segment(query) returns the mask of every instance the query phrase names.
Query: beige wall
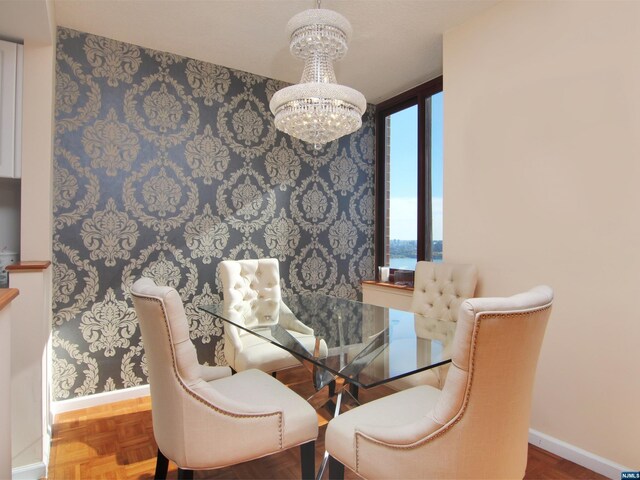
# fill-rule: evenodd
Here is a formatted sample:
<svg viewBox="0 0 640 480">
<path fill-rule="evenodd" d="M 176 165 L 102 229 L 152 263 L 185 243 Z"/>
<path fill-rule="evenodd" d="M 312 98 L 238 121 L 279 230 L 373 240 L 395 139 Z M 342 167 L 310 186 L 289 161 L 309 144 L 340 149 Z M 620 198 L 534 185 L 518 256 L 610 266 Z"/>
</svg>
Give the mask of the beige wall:
<svg viewBox="0 0 640 480">
<path fill-rule="evenodd" d="M 47 379 L 50 361 L 48 353 L 48 345 L 51 327 L 50 319 L 51 305 L 50 291 L 51 279 L 51 267 L 43 271 L 10 272 L 10 286 L 20 290 L 20 296 L 15 299 L 12 305 L 11 346 L 11 407 L 12 429 L 12 469 L 27 468 L 42 471 L 47 463 L 49 444 L 48 426 L 49 398 L 47 387 Z"/>
<path fill-rule="evenodd" d="M 50 268 L 42 272 L 11 273 L 9 281 L 11 287 L 20 288 L 21 296 L 14 302 L 13 315 L 20 320 L 12 325 L 12 468 L 29 468 L 40 475 L 47 463 L 49 444 L 48 424 L 50 395 L 48 390 L 50 361 L 49 342 L 51 327 L 51 296 L 52 274 Z M 25 39 L 23 82 L 23 132 L 21 198 L 21 261 L 50 260 L 52 255 L 52 163 L 54 63 L 55 45 L 40 45 Z"/>
<path fill-rule="evenodd" d="M 532 428 L 623 465 L 637 469 L 640 465 L 638 434 L 640 430 L 640 362 L 639 358 L 640 318 L 637 298 L 640 292 L 640 2 L 505 2 L 444 35 L 445 143 L 444 253 L 447 261 L 476 263 L 480 269 L 480 295 L 508 295 L 544 282 L 555 288 L 556 300 L 540 360 L 534 398 Z"/>
<path fill-rule="evenodd" d="M 23 135 L 22 158 L 21 235 L 21 260 L 50 260 L 52 255 L 52 162 L 54 69 L 55 49 L 54 45 L 38 45 L 25 40 L 23 82 Z"/>
<path fill-rule="evenodd" d="M 0 303 L 0 381 L 3 387 L 0 390 L 0 478 L 11 478 L 11 390 L 9 387 L 11 383 L 11 303 L 3 307 Z M 6 289 L 0 289 L 0 297 L 9 293 Z"/>
</svg>

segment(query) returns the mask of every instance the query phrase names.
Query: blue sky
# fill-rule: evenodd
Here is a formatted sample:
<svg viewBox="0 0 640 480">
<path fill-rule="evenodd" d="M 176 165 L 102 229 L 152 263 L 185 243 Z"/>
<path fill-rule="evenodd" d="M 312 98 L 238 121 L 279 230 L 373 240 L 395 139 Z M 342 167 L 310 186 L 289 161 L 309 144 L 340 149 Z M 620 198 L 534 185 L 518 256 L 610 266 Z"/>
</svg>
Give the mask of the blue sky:
<svg viewBox="0 0 640 480">
<path fill-rule="evenodd" d="M 417 105 L 391 115 L 391 162 L 390 239 L 417 239 Z M 433 240 L 442 240 L 442 211 L 443 157 L 442 142 L 443 96 L 441 92 L 432 98 L 432 175 L 433 201 Z"/>
</svg>

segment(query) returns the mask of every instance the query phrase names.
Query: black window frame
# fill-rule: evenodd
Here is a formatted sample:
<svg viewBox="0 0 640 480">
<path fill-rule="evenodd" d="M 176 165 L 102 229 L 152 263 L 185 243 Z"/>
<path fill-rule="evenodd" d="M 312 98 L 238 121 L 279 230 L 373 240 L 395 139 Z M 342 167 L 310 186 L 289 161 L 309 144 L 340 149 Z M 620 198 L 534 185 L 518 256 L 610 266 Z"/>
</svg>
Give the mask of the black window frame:
<svg viewBox="0 0 640 480">
<path fill-rule="evenodd" d="M 380 281 L 378 267 L 385 265 L 386 200 L 388 193 L 386 189 L 386 118 L 391 115 L 414 105 L 418 106 L 418 159 L 417 172 L 418 178 L 417 261 L 432 259 L 432 197 L 431 174 L 431 106 L 427 99 L 443 91 L 443 77 L 440 76 L 400 94 L 377 105 L 376 112 L 376 183 L 375 206 L 375 252 L 376 280 Z"/>
</svg>

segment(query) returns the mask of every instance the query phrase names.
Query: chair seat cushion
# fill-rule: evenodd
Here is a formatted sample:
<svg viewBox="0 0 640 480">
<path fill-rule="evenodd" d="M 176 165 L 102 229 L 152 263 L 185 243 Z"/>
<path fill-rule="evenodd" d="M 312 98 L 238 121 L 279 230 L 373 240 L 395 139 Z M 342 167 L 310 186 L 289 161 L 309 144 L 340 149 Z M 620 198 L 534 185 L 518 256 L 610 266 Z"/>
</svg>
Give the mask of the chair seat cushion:
<svg viewBox="0 0 640 480">
<path fill-rule="evenodd" d="M 318 431 L 318 424 L 317 415 L 313 407 L 303 398 L 283 384 L 269 375 L 259 370 L 252 369 L 239 372 L 232 376 L 213 381 L 208 384 L 231 401 L 235 400 L 242 404 L 251 404 L 258 403 L 264 405 L 278 405 L 284 413 L 283 424 L 283 449 L 317 439 Z"/>
<path fill-rule="evenodd" d="M 338 416 L 331 421 L 327 428 L 325 439 L 327 451 L 335 458 L 351 469 L 356 471 L 356 444 L 355 440 L 356 426 L 360 427 L 373 426 L 377 429 L 382 429 L 386 427 L 401 427 L 406 425 L 408 429 L 419 419 L 427 415 L 436 403 L 442 391 L 430 386 L 417 386 L 365 404 Z"/>
<path fill-rule="evenodd" d="M 272 372 L 300 365 L 300 362 L 288 352 L 282 348 L 272 344 L 263 339 L 252 334 L 242 335 L 243 349 L 235 355 L 234 369 L 238 371 L 242 371 L 250 369 L 257 369 L 267 372 Z M 309 352 L 313 352 L 315 345 L 315 336 L 304 334 L 290 330 L 288 330 Z M 327 356 L 327 351 L 326 342 L 321 341 L 320 356 Z"/>
</svg>

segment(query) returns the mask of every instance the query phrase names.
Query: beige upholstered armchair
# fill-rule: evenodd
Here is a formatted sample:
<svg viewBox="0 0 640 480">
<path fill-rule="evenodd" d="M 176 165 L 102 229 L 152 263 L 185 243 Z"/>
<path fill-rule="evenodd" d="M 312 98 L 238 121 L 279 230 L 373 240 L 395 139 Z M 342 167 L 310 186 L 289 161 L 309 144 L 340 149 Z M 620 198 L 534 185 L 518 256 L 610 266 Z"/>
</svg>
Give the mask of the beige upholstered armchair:
<svg viewBox="0 0 640 480">
<path fill-rule="evenodd" d="M 453 348 L 453 360 L 442 391 L 426 385 L 411 388 L 363 405 L 337 417 L 329 423 L 326 433 L 326 448 L 330 455 L 330 478 L 342 478 L 345 465 L 364 478 L 440 479 L 451 478 L 523 478 L 526 468 L 532 391 L 537 362 L 553 298 L 552 290 L 546 286 L 539 286 L 530 291 L 507 298 L 473 298 L 463 302 L 459 312 Z"/>
<path fill-rule="evenodd" d="M 474 265 L 419 261 L 416 266 L 411 310 L 415 313 L 440 319 L 443 323 L 442 328 L 446 330 L 450 330 L 444 323 L 456 321 L 459 308 L 463 301 L 474 296 L 478 275 L 478 271 Z M 389 386 L 395 389 L 400 390 L 420 385 L 431 385 L 438 388 L 442 388 L 448 371 L 448 364 L 440 367 L 424 371 L 402 378 L 390 383 Z M 430 334 L 427 338 L 432 338 Z"/>
<path fill-rule="evenodd" d="M 250 259 L 248 260 L 225 260 L 220 263 L 219 271 L 223 289 L 224 306 L 226 315 L 238 323 L 250 326 L 251 321 L 258 315 L 262 317 L 273 316 L 275 312 L 280 317 L 272 319 L 274 323 L 279 323 L 285 328 L 310 352 L 314 352 L 315 340 L 312 329 L 298 321 L 290 310 L 282 302 L 278 259 Z M 242 371 L 252 367 L 267 372 L 273 372 L 299 365 L 301 363 L 285 350 L 224 321 L 225 344 L 224 349 L 226 361 L 236 371 Z M 322 340 L 320 355 L 326 355 L 326 343 Z"/>
<path fill-rule="evenodd" d="M 302 478 L 314 478 L 314 447 L 318 432 L 316 412 L 304 399 L 270 376 L 258 370 L 248 370 L 232 376 L 229 367 L 209 367 L 198 364 L 195 348 L 189 337 L 189 329 L 181 298 L 174 288 L 155 285 L 152 279 L 142 278 L 134 283 L 131 291 L 140 326 L 149 372 L 154 436 L 158 445 L 158 455 L 155 478 L 166 478 L 169 458 L 179 466 L 179 478 L 191 478 L 194 470 L 213 469 L 247 461 L 284 450 L 301 444 Z"/>
</svg>

